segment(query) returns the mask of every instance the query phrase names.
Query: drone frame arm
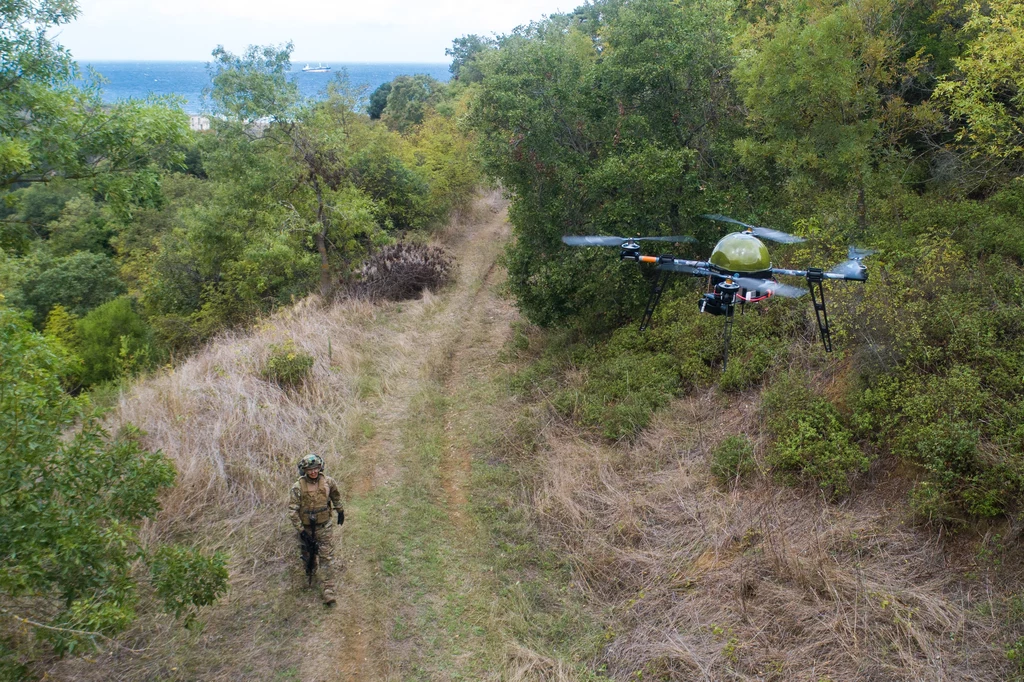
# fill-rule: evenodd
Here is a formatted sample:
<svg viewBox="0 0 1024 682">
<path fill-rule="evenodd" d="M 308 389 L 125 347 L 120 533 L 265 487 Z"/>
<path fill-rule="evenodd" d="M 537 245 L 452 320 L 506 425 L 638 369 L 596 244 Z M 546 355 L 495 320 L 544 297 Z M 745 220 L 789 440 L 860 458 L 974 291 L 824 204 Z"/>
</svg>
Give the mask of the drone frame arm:
<svg viewBox="0 0 1024 682">
<path fill-rule="evenodd" d="M 810 268 L 807 270 L 796 270 L 772 267 L 770 271 L 774 274 L 778 274 L 804 278 L 808 278 L 812 276 L 830 280 L 856 281 L 861 282 L 865 281 L 863 277 L 855 277 L 833 272 L 827 272 L 817 268 Z"/>
</svg>

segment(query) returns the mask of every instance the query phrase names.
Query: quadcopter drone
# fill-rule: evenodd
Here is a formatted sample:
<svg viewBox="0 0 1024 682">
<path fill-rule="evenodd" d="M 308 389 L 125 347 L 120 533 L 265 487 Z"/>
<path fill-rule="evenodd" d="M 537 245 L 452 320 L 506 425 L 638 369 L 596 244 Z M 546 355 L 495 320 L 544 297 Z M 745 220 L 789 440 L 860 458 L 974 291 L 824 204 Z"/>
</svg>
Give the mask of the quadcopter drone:
<svg viewBox="0 0 1024 682">
<path fill-rule="evenodd" d="M 803 238 L 774 229 L 747 224 L 729 217 L 715 214 L 701 216 L 707 219 L 741 225 L 744 230 L 727 234 L 718 241 L 707 261 L 679 259 L 671 255 L 642 255 L 640 241 L 691 242 L 697 241 L 688 236 L 627 237 L 605 236 L 563 236 L 562 241 L 569 246 L 620 246 L 620 260 L 654 264 L 659 273 L 653 285 L 640 326 L 640 332 L 647 328 L 670 275 L 676 273 L 709 278 L 712 290 L 702 295 L 699 304 L 699 311 L 724 317 L 723 342 L 723 372 L 726 367 L 735 306 L 762 302 L 774 296 L 796 298 L 810 292 L 822 343 L 826 352 L 832 352 L 832 341 L 822 282 L 826 280 L 867 281 L 867 270 L 861 260 L 875 252 L 854 247 L 849 248 L 848 259 L 827 271 L 820 268 L 797 270 L 772 267 L 768 250 L 762 239 L 788 244 L 803 242 Z M 806 278 L 807 289 L 776 281 L 776 275 Z"/>
</svg>

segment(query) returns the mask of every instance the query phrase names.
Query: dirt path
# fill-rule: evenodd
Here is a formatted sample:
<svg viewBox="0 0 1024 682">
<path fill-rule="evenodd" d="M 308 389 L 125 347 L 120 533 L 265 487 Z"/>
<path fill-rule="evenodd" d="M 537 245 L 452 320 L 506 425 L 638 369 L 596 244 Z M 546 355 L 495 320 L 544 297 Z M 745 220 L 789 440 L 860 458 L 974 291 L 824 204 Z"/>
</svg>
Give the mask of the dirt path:
<svg viewBox="0 0 1024 682">
<path fill-rule="evenodd" d="M 516 313 L 511 305 L 497 296 L 496 287 L 504 273 L 495 264 L 509 232 L 503 205 L 493 196 L 478 202 L 475 219 L 447 241 L 458 263 L 456 284 L 440 294 L 395 307 L 388 344 L 372 350 L 374 367 L 382 388 L 368 400 L 364 431 L 372 434 L 351 456 L 347 520 L 338 554 L 343 566 L 339 606 L 325 613 L 314 636 L 318 655 L 308 657 L 299 677 L 303 680 L 375 680 L 403 678 L 403 666 L 434 656 L 416 637 L 404 639 L 394 632 L 394 610 L 374 596 L 402 589 L 383 584 L 382 557 L 385 565 L 391 553 L 373 549 L 391 539 L 380 535 L 390 530 L 402 535 L 401 547 L 426 542 L 385 512 L 401 507 L 403 491 L 434 487 L 429 482 L 440 483 L 439 506 L 443 508 L 448 527 L 431 527 L 430 536 L 447 539 L 444 552 L 459 552 L 458 547 L 472 547 L 475 532 L 469 525 L 466 510 L 472 451 L 467 414 L 459 409 L 459 396 L 480 374 L 486 374 L 506 340 Z M 444 430 L 437 435 L 439 453 L 426 486 L 421 483 L 421 444 L 430 440 L 431 425 L 440 415 Z M 450 598 L 440 586 L 449 584 L 452 576 L 431 573 L 429 585 L 417 587 L 417 604 L 436 604 Z M 406 614 L 410 619 L 422 618 L 415 607 Z M 445 555 L 465 567 L 465 557 Z M 356 524 L 376 524 L 376 528 L 356 528 Z"/>
</svg>

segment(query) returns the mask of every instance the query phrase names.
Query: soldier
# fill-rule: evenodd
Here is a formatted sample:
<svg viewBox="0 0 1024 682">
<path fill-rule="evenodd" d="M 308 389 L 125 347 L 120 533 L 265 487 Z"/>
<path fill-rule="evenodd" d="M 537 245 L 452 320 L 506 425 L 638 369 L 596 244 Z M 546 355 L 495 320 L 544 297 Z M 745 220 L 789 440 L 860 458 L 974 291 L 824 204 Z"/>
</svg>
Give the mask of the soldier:
<svg viewBox="0 0 1024 682">
<path fill-rule="evenodd" d="M 319 542 L 318 567 L 317 572 L 320 576 L 323 603 L 329 606 L 336 602 L 334 578 L 332 524 L 332 506 L 337 515 L 337 524 L 341 525 L 344 520 L 344 514 L 339 487 L 334 479 L 324 474 L 324 461 L 318 454 L 308 454 L 299 461 L 298 468 L 301 475 L 290 490 L 289 516 L 293 526 L 299 533 L 311 531 L 311 523 L 316 523 L 316 537 Z M 315 515 L 311 522 L 310 514 Z"/>
</svg>

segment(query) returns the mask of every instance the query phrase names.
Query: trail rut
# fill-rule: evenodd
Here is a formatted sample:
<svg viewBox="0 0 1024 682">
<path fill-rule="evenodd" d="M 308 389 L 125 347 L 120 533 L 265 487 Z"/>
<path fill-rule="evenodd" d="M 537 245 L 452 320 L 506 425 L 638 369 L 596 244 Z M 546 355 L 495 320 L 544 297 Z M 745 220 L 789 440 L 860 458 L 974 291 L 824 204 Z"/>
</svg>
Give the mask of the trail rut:
<svg viewBox="0 0 1024 682">
<path fill-rule="evenodd" d="M 347 456 L 354 460 L 356 474 L 346 482 L 349 508 L 369 509 L 369 498 L 382 499 L 386 508 L 393 485 L 403 470 L 404 444 L 409 441 L 408 424 L 414 398 L 427 382 L 440 382 L 445 396 L 456 397 L 476 375 L 487 372 L 508 336 L 516 313 L 512 305 L 498 296 L 496 289 L 504 275 L 496 261 L 509 232 L 503 204 L 494 196 L 478 201 L 475 219 L 458 231 L 452 230 L 446 244 L 456 258 L 457 274 L 455 284 L 439 294 L 428 293 L 422 300 L 395 305 L 389 342 L 373 350 L 373 365 L 386 376 L 379 391 L 367 400 L 366 429 L 374 434 Z M 314 636 L 316 654 L 308 657 L 299 677 L 304 681 L 337 680 L 352 682 L 395 678 L 397 667 L 391 659 L 395 646 L 369 599 L 381 578 L 377 565 L 344 539 L 354 523 L 374 524 L 381 520 L 349 514 L 337 554 L 342 564 L 339 606 L 325 613 Z M 445 435 L 439 470 L 450 529 L 438 529 L 470 540 L 474 532 L 467 527 L 466 507 L 473 446 L 465 439 L 467 415 L 451 408 L 445 416 Z"/>
</svg>

